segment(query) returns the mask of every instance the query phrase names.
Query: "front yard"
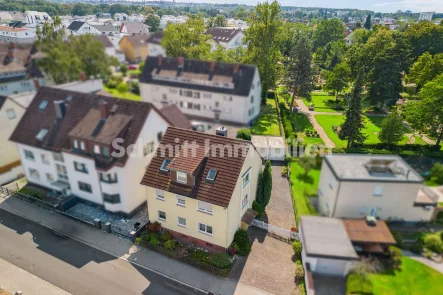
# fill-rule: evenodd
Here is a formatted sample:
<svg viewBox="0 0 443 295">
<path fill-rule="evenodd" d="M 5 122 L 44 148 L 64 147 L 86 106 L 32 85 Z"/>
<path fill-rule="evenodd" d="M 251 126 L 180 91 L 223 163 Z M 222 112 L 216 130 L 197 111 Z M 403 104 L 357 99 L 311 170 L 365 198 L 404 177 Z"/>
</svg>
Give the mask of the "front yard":
<svg viewBox="0 0 443 295">
<path fill-rule="evenodd" d="M 434 295 L 443 294 L 443 274 L 419 262 L 407 257 L 402 257 L 402 265 L 400 270 L 391 270 L 376 274 L 367 274 L 368 281 L 365 281 L 362 277 L 355 274 L 351 274 L 348 281 L 347 290 L 347 294 L 357 294 L 361 295 L 365 294 L 384 295 L 402 295 L 406 294 L 413 295 L 431 294 Z"/>
<path fill-rule="evenodd" d="M 297 158 L 293 158 L 292 162 L 290 164 L 290 172 L 291 192 L 293 200 L 294 206 L 294 210 L 296 217 L 297 224 L 299 221 L 301 215 L 316 215 L 318 214 L 315 209 L 310 202 L 308 198 L 310 196 L 316 196 L 320 175 L 320 168 L 319 166 L 313 169 L 306 174 L 304 169 L 298 164 Z"/>
<path fill-rule="evenodd" d="M 305 98 L 302 99 L 306 106 L 309 106 L 311 103 L 314 104 L 316 113 L 317 112 L 327 112 L 329 113 L 342 112 L 344 107 L 344 103 L 343 99 L 336 101 L 336 99 L 334 95 L 329 95 L 328 93 L 324 92 L 312 92 L 311 95 L 311 101 L 309 101 Z"/>
<path fill-rule="evenodd" d="M 120 98 L 137 101 L 141 101 L 141 99 L 140 95 L 135 94 L 129 91 L 125 92 L 120 92 L 116 89 L 112 89 L 106 86 L 104 86 L 104 90 L 110 94 L 115 97 Z"/>
<path fill-rule="evenodd" d="M 258 135 L 263 135 L 280 136 L 280 131 L 278 117 L 275 100 L 274 98 L 268 98 L 266 106 L 262 107 L 260 114 L 256 120 L 251 128 L 251 134 Z"/>
</svg>

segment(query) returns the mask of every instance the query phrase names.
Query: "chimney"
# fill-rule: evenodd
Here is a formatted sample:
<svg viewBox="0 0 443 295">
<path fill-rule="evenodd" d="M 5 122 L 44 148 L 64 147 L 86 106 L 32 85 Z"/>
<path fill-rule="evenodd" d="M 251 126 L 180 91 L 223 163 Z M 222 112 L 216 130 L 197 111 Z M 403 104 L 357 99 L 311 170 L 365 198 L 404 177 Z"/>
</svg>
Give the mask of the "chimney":
<svg viewBox="0 0 443 295">
<path fill-rule="evenodd" d="M 216 61 L 210 61 L 209 64 L 209 68 L 210 72 L 214 72 L 215 70 Z"/>
<path fill-rule="evenodd" d="M 9 49 L 7 53 L 7 56 L 9 60 L 9 62 L 12 62 L 14 59 L 14 51 L 11 49 Z"/>
<path fill-rule="evenodd" d="M 216 135 L 226 137 L 228 137 L 228 130 L 223 126 L 219 127 L 216 130 Z"/>
<path fill-rule="evenodd" d="M 109 113 L 108 103 L 105 101 L 101 101 L 99 104 L 100 115 L 101 119 L 106 119 L 107 117 L 108 119 Z"/>
<path fill-rule="evenodd" d="M 183 68 L 184 64 L 184 58 L 182 57 L 178 57 L 178 66 L 179 68 Z"/>
<path fill-rule="evenodd" d="M 63 118 L 65 116 L 66 110 L 66 105 L 64 101 L 60 100 L 58 101 L 54 101 L 54 106 L 56 114 L 56 118 L 59 119 Z"/>
<path fill-rule="evenodd" d="M 160 68 L 162 66 L 163 60 L 163 56 L 162 55 L 158 55 L 157 64 L 158 67 Z"/>
<path fill-rule="evenodd" d="M 39 80 L 37 79 L 35 79 L 33 80 L 35 89 L 38 90 L 40 87 Z"/>
<path fill-rule="evenodd" d="M 81 72 L 80 75 L 80 80 L 82 81 L 86 81 L 87 80 L 87 76 L 86 76 L 85 72 Z"/>
</svg>

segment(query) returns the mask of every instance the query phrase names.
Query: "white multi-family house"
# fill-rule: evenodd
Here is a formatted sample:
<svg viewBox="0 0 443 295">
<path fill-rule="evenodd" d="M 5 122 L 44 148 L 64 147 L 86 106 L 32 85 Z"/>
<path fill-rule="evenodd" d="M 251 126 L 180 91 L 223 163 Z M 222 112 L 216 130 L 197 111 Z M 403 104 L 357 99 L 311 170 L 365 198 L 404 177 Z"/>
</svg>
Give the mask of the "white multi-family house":
<svg viewBox="0 0 443 295">
<path fill-rule="evenodd" d="M 146 41 L 148 45 L 148 56 L 154 56 L 156 57 L 160 55 L 164 57 L 166 57 L 166 49 L 162 46 L 161 45 L 161 41 L 163 37 L 163 32 L 159 31 L 160 32 L 155 32 L 151 34 L 149 38 Z"/>
<path fill-rule="evenodd" d="M 120 51 L 118 45 L 118 41 L 119 37 L 106 35 L 96 35 L 97 39 L 102 43 L 105 49 L 105 53 L 110 57 L 115 57 L 120 63 L 124 62 L 125 58 L 124 54 Z"/>
<path fill-rule="evenodd" d="M 145 205 L 146 198 L 145 191 L 140 182 L 157 146 L 170 123 L 167 118 L 150 103 L 124 100 L 112 97 L 81 93 L 62 89 L 42 87 L 35 96 L 13 133 L 10 140 L 16 143 L 25 174 L 29 182 L 66 195 L 72 195 L 84 200 L 103 206 L 105 210 L 129 216 Z"/>
<path fill-rule="evenodd" d="M 146 17 L 144 15 L 140 14 L 132 14 L 128 16 L 127 20 L 130 22 L 136 22 L 143 23 Z"/>
<path fill-rule="evenodd" d="M 115 13 L 114 16 L 114 20 L 117 21 L 127 21 L 128 19 L 128 15 L 125 13 Z"/>
<path fill-rule="evenodd" d="M 174 24 L 182 24 L 187 22 L 188 16 L 179 16 L 167 15 L 163 15 L 160 19 L 160 29 L 164 30 L 169 23 Z"/>
<path fill-rule="evenodd" d="M 217 46 L 221 46 L 226 49 L 234 49 L 238 47 L 246 47 L 246 44 L 242 41 L 245 35 L 241 29 L 231 28 L 218 28 L 214 27 L 207 29 L 206 33 L 212 35 L 212 50 L 216 50 Z"/>
<path fill-rule="evenodd" d="M 17 43 L 32 43 L 37 39 L 36 35 L 36 31 L 35 28 L 20 27 L 6 26 L 0 26 L 0 42 L 3 43 L 8 43 L 12 42 Z"/>
<path fill-rule="evenodd" d="M 438 196 L 431 190 L 425 186 L 423 178 L 400 157 L 395 155 L 366 155 L 337 154 L 326 156 L 323 161 L 318 189 L 318 205 L 319 213 L 324 216 L 342 218 L 362 218 L 366 216 L 373 216 L 382 220 L 391 220 L 411 222 L 430 221 L 438 201 Z"/>
<path fill-rule="evenodd" d="M 25 14 L 25 21 L 27 24 L 34 25 L 40 24 L 53 21 L 52 20 L 52 18 L 45 12 L 30 11 L 26 11 Z"/>
<path fill-rule="evenodd" d="M 191 243 L 212 251 L 226 251 L 232 242 L 236 231 L 240 228 L 245 228 L 250 225 L 256 215 L 252 210 L 252 204 L 256 197 L 258 177 L 262 166 L 262 159 L 251 143 L 247 141 L 231 139 L 223 135 L 208 134 L 171 127 L 169 127 L 166 132 L 157 151 L 157 155 L 147 168 L 142 183 L 146 188 L 148 212 L 150 222 L 160 222 L 163 229 L 167 230 L 177 239 L 187 243 Z"/>
<path fill-rule="evenodd" d="M 260 104 L 261 84 L 258 70 L 256 65 L 220 63 L 213 61 L 206 61 L 182 58 L 154 57 L 147 56 L 143 71 L 140 77 L 140 88 L 142 101 L 151 102 L 159 108 L 166 105 L 174 103 L 191 119 L 216 121 L 242 125 L 248 124 L 257 117 L 260 111 Z"/>
<path fill-rule="evenodd" d="M 87 22 L 85 21 L 75 20 L 71 22 L 67 28 L 68 34 L 72 35 L 76 35 L 95 34 L 93 35 L 98 34 L 98 31 L 91 25 Z"/>
<path fill-rule="evenodd" d="M 120 33 L 124 34 L 125 35 L 146 34 L 149 34 L 149 26 L 141 22 L 132 22 L 128 21 L 126 22 L 122 22 L 120 29 Z"/>
</svg>

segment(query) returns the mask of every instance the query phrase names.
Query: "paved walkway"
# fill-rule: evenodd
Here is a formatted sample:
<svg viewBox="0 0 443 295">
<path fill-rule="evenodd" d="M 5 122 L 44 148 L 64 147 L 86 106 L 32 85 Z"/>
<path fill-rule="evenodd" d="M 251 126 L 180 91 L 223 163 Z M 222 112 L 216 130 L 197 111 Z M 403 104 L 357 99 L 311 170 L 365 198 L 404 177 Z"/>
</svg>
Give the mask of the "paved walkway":
<svg viewBox="0 0 443 295">
<path fill-rule="evenodd" d="M 0 208 L 12 213 L 33 221 L 90 246 L 98 249 L 116 257 L 129 261 L 137 266 L 145 268 L 172 279 L 201 290 L 218 294 L 233 294 L 238 282 L 235 278 L 223 278 L 198 269 L 187 264 L 172 259 L 166 256 L 145 248 L 139 248 L 135 246 L 129 241 L 121 239 L 116 236 L 97 230 L 92 227 L 52 211 L 48 211 L 12 197 L 6 199 L 0 198 Z"/>
<path fill-rule="evenodd" d="M 267 220 L 266 222 L 284 229 L 290 230 L 291 227 L 296 226 L 291 195 L 287 178 L 282 177 L 281 173 L 283 166 L 280 164 L 272 163 L 272 180 L 273 182 L 272 187 L 271 198 L 269 203 L 266 209 Z"/>
<path fill-rule="evenodd" d="M 403 254 L 406 256 L 411 258 L 428 266 L 440 272 L 441 273 L 443 273 L 443 263 L 437 263 L 432 260 L 426 258 L 422 256 L 416 254 L 412 252 L 405 250 L 403 250 Z"/>
<path fill-rule="evenodd" d="M 12 294 L 18 291 L 22 291 L 26 295 L 68 295 L 71 294 L 39 278 L 16 266 L 0 258 L 0 287 Z"/>
</svg>

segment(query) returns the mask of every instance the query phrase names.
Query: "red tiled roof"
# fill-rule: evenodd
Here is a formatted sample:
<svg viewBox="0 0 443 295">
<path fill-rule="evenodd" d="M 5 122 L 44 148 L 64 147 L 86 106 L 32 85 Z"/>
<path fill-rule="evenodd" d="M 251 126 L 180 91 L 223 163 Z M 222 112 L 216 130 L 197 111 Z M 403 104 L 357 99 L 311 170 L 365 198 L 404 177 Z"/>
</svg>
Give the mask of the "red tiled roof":
<svg viewBox="0 0 443 295">
<path fill-rule="evenodd" d="M 251 147 L 251 143 L 244 141 L 177 128 L 169 127 L 164 135 L 159 148 L 157 150 L 157 156 L 153 158 L 144 175 L 141 184 L 147 186 L 175 193 L 227 208 L 244 164 L 245 156 Z M 194 142 L 201 147 L 205 147 L 210 152 L 205 152 L 201 150 L 197 153 L 198 157 L 197 161 L 201 164 L 201 168 L 197 170 L 195 177 L 195 186 L 191 188 L 170 181 L 170 175 L 160 172 L 160 168 L 165 158 L 172 159 L 178 155 L 182 149 L 161 149 L 171 144 L 174 148 L 176 145 L 183 146 L 186 142 L 190 143 Z M 222 152 L 219 148 L 214 148 L 219 145 L 230 148 L 238 147 L 238 157 L 228 157 L 226 151 L 224 157 L 220 156 Z M 217 169 L 217 175 L 214 183 L 210 183 L 205 180 L 210 169 Z M 194 161 L 192 163 L 181 163 L 182 169 L 192 170 L 195 165 Z M 162 150 L 167 150 L 166 155 L 162 155 Z M 201 160 L 201 154 L 205 155 Z M 191 166 L 185 167 L 186 164 Z"/>
<path fill-rule="evenodd" d="M 371 226 L 367 224 L 366 220 L 362 219 L 361 220 L 351 219 L 343 219 L 342 222 L 344 225 L 349 238 L 352 242 L 369 243 L 395 244 L 396 242 L 389 229 L 384 221 L 377 220 L 375 226 Z"/>
<path fill-rule="evenodd" d="M 181 128 L 185 129 L 189 129 L 193 128 L 191 123 L 176 104 L 170 104 L 159 110 L 165 116 L 169 118 L 170 118 L 173 127 Z"/>
</svg>

